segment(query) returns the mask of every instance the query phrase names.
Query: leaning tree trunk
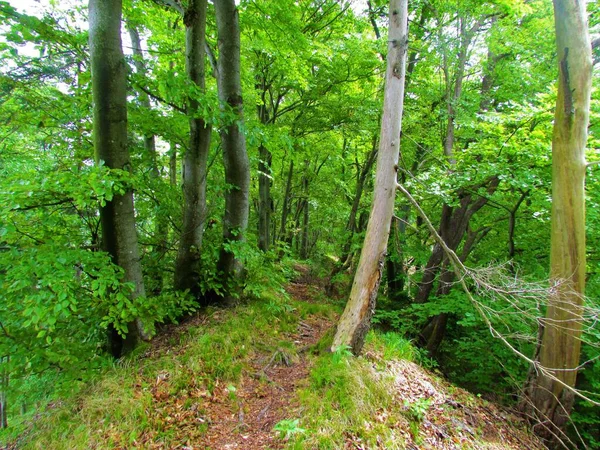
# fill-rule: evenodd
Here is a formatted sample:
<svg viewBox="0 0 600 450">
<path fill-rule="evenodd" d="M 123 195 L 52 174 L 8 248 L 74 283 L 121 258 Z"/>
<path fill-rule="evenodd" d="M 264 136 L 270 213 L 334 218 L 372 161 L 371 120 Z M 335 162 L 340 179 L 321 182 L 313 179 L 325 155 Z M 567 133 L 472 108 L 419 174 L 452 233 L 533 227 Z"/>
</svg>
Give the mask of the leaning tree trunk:
<svg viewBox="0 0 600 450">
<path fill-rule="evenodd" d="M 121 0 L 89 0 L 89 35 L 94 113 L 93 119 L 95 156 L 98 164 L 102 162 L 110 169 L 132 170 L 127 143 L 127 99 L 126 67 L 121 44 L 121 26 L 122 4 Z M 145 296 L 145 291 L 136 232 L 133 196 L 133 192 L 130 187 L 125 193 L 116 195 L 100 209 L 103 250 L 110 254 L 114 263 L 122 267 L 124 271 L 124 281 L 133 284 L 132 299 Z M 122 337 L 113 329 L 109 331 L 110 348 L 116 357 L 133 349 L 139 337 L 144 337 L 142 324 L 129 323 L 126 337 Z"/>
<path fill-rule="evenodd" d="M 551 448 L 560 446 L 558 438 L 566 424 L 573 405 L 574 395 L 572 389 L 575 385 L 580 356 L 581 314 L 585 284 L 586 259 L 585 248 L 585 195 L 584 188 L 586 164 L 585 157 L 591 88 L 592 65 L 591 48 L 587 25 L 586 0 L 554 0 L 555 22 L 559 75 L 558 92 L 554 123 L 552 149 L 552 199 L 550 275 L 554 285 L 543 324 L 539 363 L 546 371 L 537 370 L 527 390 L 530 412 L 539 418 L 540 423 L 535 430 L 545 438 Z"/>
<path fill-rule="evenodd" d="M 184 212 L 183 210 L 183 223 L 175 265 L 174 286 L 177 290 L 189 290 L 196 298 L 200 298 L 201 294 L 199 283 L 200 257 L 206 212 L 206 186 L 207 162 L 210 146 L 211 128 L 198 113 L 200 105 L 195 94 L 191 94 L 188 99 L 187 112 L 189 119 L 189 145 L 182 158 Z M 184 22 L 186 26 L 186 69 L 189 80 L 202 91 L 205 89 L 205 39 L 207 0 L 192 0 L 189 5 L 184 15 Z"/>
<path fill-rule="evenodd" d="M 243 123 L 243 106 L 240 69 L 240 33 L 238 11 L 234 0 L 222 0 L 215 3 L 215 8 L 218 37 L 219 56 L 218 65 L 218 83 L 219 97 L 223 107 L 229 108 L 234 113 L 236 120 L 224 127 L 221 133 L 221 140 L 223 152 L 226 183 L 230 186 L 225 199 L 226 203 L 223 224 L 224 245 L 221 250 L 217 268 L 224 278 L 223 283 L 226 295 L 234 294 L 236 286 L 232 281 L 241 282 L 240 278 L 243 274 L 243 265 L 232 250 L 231 244 L 244 241 L 248 222 L 249 204 L 250 168 L 246 147 L 245 136 L 241 130 Z"/>
<path fill-rule="evenodd" d="M 332 345 L 332 350 L 345 346 L 350 346 L 354 354 L 358 354 L 362 348 L 366 334 L 370 327 L 371 318 L 374 310 L 383 267 L 394 206 L 400 145 L 400 134 L 404 93 L 408 27 L 407 0 L 390 0 L 388 49 L 384 106 L 381 129 L 380 145 L 377 159 L 376 178 L 372 208 L 358 266 L 347 305 L 339 323 Z"/>
</svg>

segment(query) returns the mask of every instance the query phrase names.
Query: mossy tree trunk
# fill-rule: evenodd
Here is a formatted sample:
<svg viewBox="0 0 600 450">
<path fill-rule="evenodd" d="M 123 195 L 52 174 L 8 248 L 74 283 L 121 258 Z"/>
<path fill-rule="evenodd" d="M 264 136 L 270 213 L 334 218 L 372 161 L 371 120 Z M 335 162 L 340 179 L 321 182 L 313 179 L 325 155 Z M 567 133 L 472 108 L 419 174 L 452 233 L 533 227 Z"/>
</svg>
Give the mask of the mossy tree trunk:
<svg viewBox="0 0 600 450">
<path fill-rule="evenodd" d="M 344 312 L 339 322 L 332 346 L 332 350 L 345 346 L 350 346 L 354 354 L 360 354 L 374 309 L 385 257 L 391 221 L 394 209 L 400 141 L 400 134 L 404 93 L 407 46 L 408 48 L 407 0 L 390 0 L 390 17 L 385 91 L 379 151 L 377 159 L 376 178 L 373 203 L 358 267 L 354 279 L 350 296 Z"/>
<path fill-rule="evenodd" d="M 95 155 L 97 164 L 102 162 L 109 168 L 114 169 L 131 170 L 130 156 L 127 145 L 127 99 L 126 67 L 121 44 L 121 28 L 122 0 L 89 0 L 89 35 L 94 111 L 93 123 Z M 133 284 L 134 288 L 132 298 L 145 297 L 145 291 L 136 232 L 133 191 L 129 188 L 125 193 L 115 196 L 100 209 L 103 250 L 110 254 L 114 263 L 122 267 L 124 271 L 124 281 Z M 114 329 L 109 332 L 110 348 L 116 357 L 133 349 L 139 337 L 144 337 L 143 328 L 140 323 L 129 323 L 126 338 L 121 337 Z"/>
<path fill-rule="evenodd" d="M 226 296 L 233 294 L 243 275 L 243 265 L 232 250 L 232 244 L 244 241 L 248 223 L 249 205 L 250 168 L 243 129 L 243 106 L 240 65 L 240 39 L 239 16 L 234 0 L 222 0 L 215 3 L 216 20 L 218 33 L 219 58 L 218 63 L 218 85 L 219 97 L 223 107 L 231 110 L 236 118 L 221 131 L 221 141 L 223 153 L 226 183 L 230 188 L 226 194 L 223 227 L 224 244 L 221 250 L 217 268 L 222 275 Z"/>
<path fill-rule="evenodd" d="M 550 447 L 559 448 L 559 436 L 567 423 L 574 399 L 574 392 L 568 388 L 575 385 L 580 356 L 581 316 L 585 282 L 586 261 L 585 244 L 585 193 L 584 188 L 586 165 L 585 158 L 591 89 L 592 61 L 585 0 L 554 0 L 556 39 L 559 70 L 558 94 L 554 122 L 552 149 L 552 199 L 550 277 L 555 286 L 550 297 L 543 326 L 539 359 L 540 365 L 549 371 L 545 374 L 538 370 L 527 389 L 530 412 L 540 420 L 536 430 L 546 441 Z"/>
</svg>

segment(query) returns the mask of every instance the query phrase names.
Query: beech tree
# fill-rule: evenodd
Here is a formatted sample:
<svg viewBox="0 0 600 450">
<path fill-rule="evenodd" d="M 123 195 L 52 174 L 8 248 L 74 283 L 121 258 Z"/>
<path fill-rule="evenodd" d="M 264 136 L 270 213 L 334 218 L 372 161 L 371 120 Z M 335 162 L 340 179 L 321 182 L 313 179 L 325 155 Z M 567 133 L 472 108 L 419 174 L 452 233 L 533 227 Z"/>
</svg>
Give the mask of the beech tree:
<svg viewBox="0 0 600 450">
<path fill-rule="evenodd" d="M 374 196 L 366 234 L 348 302 L 338 325 L 332 345 L 332 350 L 345 346 L 350 346 L 354 354 L 360 353 L 374 310 L 383 268 L 394 205 L 397 179 L 398 161 L 400 150 L 400 135 L 404 95 L 405 74 L 408 43 L 408 0 L 391 0 L 389 8 L 389 29 L 386 79 L 379 151 L 377 159 L 376 176 Z"/>
<path fill-rule="evenodd" d="M 131 165 L 127 142 L 127 100 L 126 67 L 121 44 L 121 26 L 122 4 L 121 0 L 89 0 L 89 37 L 94 108 L 94 145 L 97 164 L 105 164 L 108 168 L 131 171 Z M 103 249 L 111 255 L 113 262 L 123 268 L 125 281 L 133 284 L 132 299 L 146 296 L 137 239 L 134 208 L 133 192 L 130 186 L 123 194 L 117 194 L 100 209 Z M 125 337 L 121 336 L 114 327 L 110 327 L 109 334 L 110 345 L 113 355 L 118 356 L 133 349 L 140 337 L 144 337 L 143 326 L 139 323 L 130 323 Z"/>
<path fill-rule="evenodd" d="M 240 34 L 238 10 L 234 0 L 223 0 L 215 3 L 216 20 L 217 24 L 219 53 L 218 66 L 218 82 L 219 98 L 224 109 L 232 111 L 232 120 L 220 131 L 226 182 L 229 188 L 226 194 L 223 222 L 223 242 L 217 268 L 224 278 L 225 291 L 228 296 L 233 287 L 230 281 L 243 275 L 243 266 L 240 260 L 236 257 L 234 244 L 245 240 L 245 233 L 248 225 L 249 205 L 250 167 L 246 147 L 246 140 L 242 128 L 244 124 L 240 66 Z"/>
<path fill-rule="evenodd" d="M 174 286 L 177 290 L 189 290 L 196 297 L 200 297 L 199 274 L 200 257 L 206 216 L 206 188 L 207 162 L 211 136 L 211 127 L 199 113 L 200 104 L 196 90 L 190 90 L 187 101 L 186 111 L 189 123 L 189 144 L 184 153 L 182 161 L 184 206 L 183 211 L 183 223 L 175 265 Z M 191 84 L 201 92 L 205 91 L 205 41 L 207 0 L 191 0 L 185 11 L 175 2 L 177 9 L 182 13 L 186 30 L 186 73 Z"/>
<path fill-rule="evenodd" d="M 574 401 L 574 388 L 579 364 L 581 344 L 581 321 L 586 272 L 585 227 L 585 193 L 584 189 L 586 168 L 585 153 L 588 129 L 592 74 L 592 60 L 585 0 L 554 0 L 556 43 L 559 73 L 557 99 L 554 120 L 552 147 L 552 198 L 550 276 L 554 285 L 547 308 L 545 319 L 541 320 L 542 334 L 539 352 L 539 367 L 532 379 L 527 391 L 530 412 L 541 421 L 536 429 L 552 447 L 559 447 L 561 432 L 565 426 Z"/>
</svg>

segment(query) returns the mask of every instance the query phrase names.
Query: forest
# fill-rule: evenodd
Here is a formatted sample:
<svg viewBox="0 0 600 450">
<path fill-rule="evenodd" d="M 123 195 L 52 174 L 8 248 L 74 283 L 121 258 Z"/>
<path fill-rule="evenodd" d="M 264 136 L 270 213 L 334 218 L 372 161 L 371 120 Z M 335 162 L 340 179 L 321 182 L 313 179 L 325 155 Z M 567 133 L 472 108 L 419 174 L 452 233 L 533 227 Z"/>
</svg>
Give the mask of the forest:
<svg viewBox="0 0 600 450">
<path fill-rule="evenodd" d="M 594 244 L 600 235 L 600 2 L 573 0 L 0 0 L 0 448 L 23 448 L 249 448 L 499 448 L 600 449 L 600 252 Z M 473 441 L 496 435 L 497 447 Z"/>
</svg>

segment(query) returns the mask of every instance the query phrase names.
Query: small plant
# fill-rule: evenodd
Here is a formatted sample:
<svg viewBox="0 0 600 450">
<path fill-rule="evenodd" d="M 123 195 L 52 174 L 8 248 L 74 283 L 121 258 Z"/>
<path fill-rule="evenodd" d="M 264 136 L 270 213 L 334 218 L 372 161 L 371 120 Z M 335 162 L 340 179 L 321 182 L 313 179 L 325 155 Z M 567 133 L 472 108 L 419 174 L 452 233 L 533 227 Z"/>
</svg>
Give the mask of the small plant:
<svg viewBox="0 0 600 450">
<path fill-rule="evenodd" d="M 301 434 L 305 432 L 305 430 L 299 427 L 299 419 L 284 419 L 276 424 L 273 429 L 275 431 L 279 433 L 279 438 L 286 441 L 290 439 L 293 435 L 297 434 Z"/>
<path fill-rule="evenodd" d="M 236 387 L 230 384 L 227 387 L 228 396 L 231 401 L 236 401 L 237 399 L 237 393 L 236 395 L 237 390 Z"/>
<path fill-rule="evenodd" d="M 431 406 L 432 400 L 428 398 L 420 398 L 411 403 L 405 400 L 404 403 L 405 412 L 408 418 L 411 422 L 415 422 L 419 424 L 423 421 L 427 412 Z"/>
<path fill-rule="evenodd" d="M 351 349 L 351 347 L 347 345 L 343 345 L 345 346 L 340 346 L 336 348 L 336 349 L 333 353 L 333 362 L 334 364 L 338 364 L 340 363 L 345 359 L 349 357 L 353 356 Z"/>
<path fill-rule="evenodd" d="M 411 403 L 405 400 L 404 403 L 405 412 L 404 413 L 407 417 L 410 423 L 410 432 L 417 445 L 420 445 L 419 428 L 425 416 L 431 405 L 432 400 L 427 398 L 420 398 Z"/>
<path fill-rule="evenodd" d="M 274 299 L 270 299 L 268 304 L 266 305 L 266 309 L 271 315 L 276 316 L 283 314 L 287 314 L 292 313 L 295 309 L 293 306 L 282 301 Z"/>
</svg>

